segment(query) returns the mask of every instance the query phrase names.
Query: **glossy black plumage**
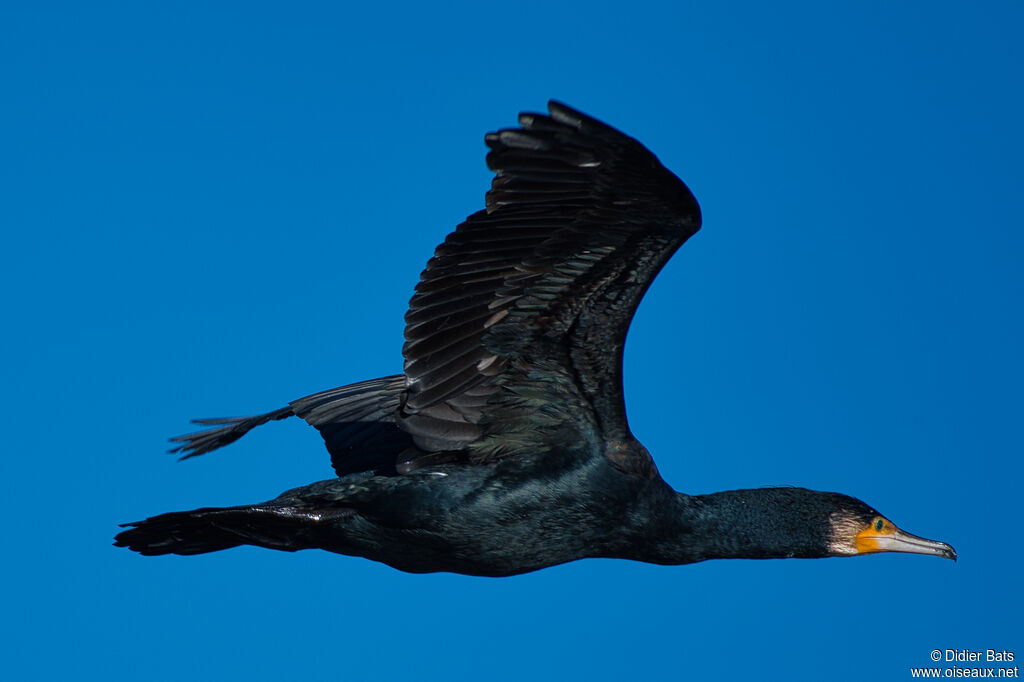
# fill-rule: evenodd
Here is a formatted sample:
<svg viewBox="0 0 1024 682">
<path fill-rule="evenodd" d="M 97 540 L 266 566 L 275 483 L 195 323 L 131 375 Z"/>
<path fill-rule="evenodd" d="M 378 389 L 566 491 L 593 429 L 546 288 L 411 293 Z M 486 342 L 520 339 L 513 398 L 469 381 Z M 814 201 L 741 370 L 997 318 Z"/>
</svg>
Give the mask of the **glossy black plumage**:
<svg viewBox="0 0 1024 682">
<path fill-rule="evenodd" d="M 291 551 L 313 547 L 372 558 L 412 572 L 451 571 L 483 575 L 510 575 L 584 557 L 620 557 L 660 563 L 686 563 L 711 558 L 845 555 L 870 551 L 917 551 L 955 557 L 950 547 L 904 534 L 902 549 L 876 549 L 872 527 L 881 517 L 864 503 L 844 495 L 790 488 L 735 491 L 695 497 L 674 492 L 660 477 L 651 457 L 628 429 L 622 392 L 622 355 L 626 332 L 640 299 L 663 264 L 701 225 L 700 209 L 690 190 L 637 141 L 564 105 L 551 102 L 550 115 L 522 114 L 519 127 L 486 135 L 488 165 L 496 174 L 483 211 L 473 214 L 441 243 L 423 272 L 406 317 L 403 373 L 315 394 L 258 417 L 198 421 L 211 429 L 175 439 L 186 458 L 229 444 L 255 426 L 295 414 L 316 427 L 325 439 L 338 478 L 298 488 L 264 504 L 166 514 L 133 524 L 115 542 L 145 554 L 197 554 L 247 544 Z M 926 549 L 905 549 L 909 536 Z"/>
</svg>

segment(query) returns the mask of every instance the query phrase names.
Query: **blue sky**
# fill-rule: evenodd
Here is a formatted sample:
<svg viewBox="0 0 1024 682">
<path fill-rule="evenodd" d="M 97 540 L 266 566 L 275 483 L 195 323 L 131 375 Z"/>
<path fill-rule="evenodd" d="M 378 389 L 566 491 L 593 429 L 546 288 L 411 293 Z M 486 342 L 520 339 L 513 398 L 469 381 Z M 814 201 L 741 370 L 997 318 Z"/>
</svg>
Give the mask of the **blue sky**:
<svg viewBox="0 0 1024 682">
<path fill-rule="evenodd" d="M 1022 10 L 1019 3 L 659 3 L 405 3 L 350 9 L 337 4 L 9 3 L 0 12 L 0 210 L 5 242 L 0 270 L 7 320 L 2 364 L 6 525 L 4 656 L 11 679 L 718 679 L 904 679 L 937 648 L 1024 650 L 1021 626 L 1022 324 Z M 167 437 L 189 430 L 188 418 L 262 412 L 311 392 L 400 370 L 402 315 L 419 272 L 437 242 L 481 203 L 489 181 L 482 137 L 554 96 L 638 137 L 688 183 L 702 204 L 706 226 L 671 261 L 642 304 L 626 345 L 626 400 L 631 424 L 673 486 L 690 493 L 784 484 L 855 494 L 912 532 L 953 543 L 961 561 L 897 555 L 813 561 L 719 561 L 677 568 L 593 559 L 510 579 L 408 575 L 368 561 L 316 552 L 289 554 L 246 548 L 197 557 L 143 558 L 109 545 L 117 524 L 165 511 L 260 501 L 333 473 L 316 432 L 300 423 L 271 424 L 222 452 L 180 464 L 164 453 Z"/>
</svg>

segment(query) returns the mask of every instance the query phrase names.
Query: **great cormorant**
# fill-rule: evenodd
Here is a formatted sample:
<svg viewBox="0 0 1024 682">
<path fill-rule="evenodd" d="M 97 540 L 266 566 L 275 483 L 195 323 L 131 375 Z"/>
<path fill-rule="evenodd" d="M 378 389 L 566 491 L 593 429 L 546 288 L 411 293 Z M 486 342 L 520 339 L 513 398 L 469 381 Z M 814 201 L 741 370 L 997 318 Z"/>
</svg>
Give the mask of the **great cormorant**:
<svg viewBox="0 0 1024 682">
<path fill-rule="evenodd" d="M 296 415 L 319 429 L 338 477 L 289 491 L 266 503 L 170 513 L 129 524 L 114 543 L 147 555 L 206 553 L 245 544 L 289 551 L 311 548 L 367 557 L 409 572 L 447 571 L 486 576 L 508 576 L 586 557 L 616 557 L 663 564 L 682 564 L 716 558 L 770 558 L 848 556 L 877 552 L 907 552 L 957 558 L 952 546 L 905 533 L 869 505 L 847 495 L 787 487 L 739 490 L 692 496 L 676 492 L 662 479 L 648 451 L 634 438 L 627 424 L 622 387 L 622 355 L 627 328 L 640 299 L 663 264 L 701 225 L 700 209 L 690 190 L 638 141 L 561 103 L 549 102 L 549 115 L 520 114 L 518 127 L 486 135 L 488 166 L 496 173 L 483 210 L 472 215 L 441 243 L 423 272 L 405 318 L 404 373 L 325 391 L 261 416 L 197 421 L 210 429 L 174 439 L 185 457 L 200 455 L 234 441 L 256 425 Z"/>
</svg>

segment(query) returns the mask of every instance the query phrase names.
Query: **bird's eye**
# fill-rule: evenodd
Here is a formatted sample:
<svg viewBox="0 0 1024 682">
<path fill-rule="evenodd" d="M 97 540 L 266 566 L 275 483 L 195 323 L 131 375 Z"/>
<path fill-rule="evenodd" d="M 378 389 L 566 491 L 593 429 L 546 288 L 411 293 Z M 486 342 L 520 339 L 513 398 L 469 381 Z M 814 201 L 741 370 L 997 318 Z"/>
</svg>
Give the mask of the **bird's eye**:
<svg viewBox="0 0 1024 682">
<path fill-rule="evenodd" d="M 874 524 L 875 530 L 879 532 L 883 529 L 884 525 L 884 522 L 882 518 L 877 518 Z"/>
</svg>

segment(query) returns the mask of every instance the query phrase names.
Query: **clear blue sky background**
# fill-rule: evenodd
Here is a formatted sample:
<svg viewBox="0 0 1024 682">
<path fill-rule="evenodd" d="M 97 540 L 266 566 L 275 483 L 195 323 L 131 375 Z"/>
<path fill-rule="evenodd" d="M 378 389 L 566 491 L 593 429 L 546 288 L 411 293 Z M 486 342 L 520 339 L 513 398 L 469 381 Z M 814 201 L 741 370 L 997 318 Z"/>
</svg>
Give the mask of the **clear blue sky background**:
<svg viewBox="0 0 1024 682">
<path fill-rule="evenodd" d="M 2 646 L 9 679 L 204 680 L 903 679 L 936 648 L 1024 650 L 1021 622 L 1022 282 L 1024 10 L 1019 2 L 603 3 L 564 3 L 222 3 L 6 3 L 0 14 L 0 207 L 4 316 L 2 380 L 4 537 Z M 144 558 L 110 545 L 117 524 L 165 511 L 259 501 L 333 474 L 317 433 L 301 423 L 274 423 L 220 453 L 181 464 L 165 453 L 166 437 L 189 430 L 187 418 L 260 412 L 314 391 L 399 370 L 403 312 L 419 272 L 437 242 L 481 203 L 488 181 L 482 136 L 559 97 L 639 138 L 691 186 L 703 206 L 706 227 L 674 257 L 643 302 L 626 346 L 626 393 L 630 422 L 669 482 L 687 493 L 787 484 L 853 493 L 913 532 L 951 542 L 961 561 L 897 555 L 811 561 L 721 561 L 677 568 L 593 559 L 510 579 L 408 575 L 368 561 L 316 552 L 290 554 L 247 548 L 192 558 Z"/>
</svg>

